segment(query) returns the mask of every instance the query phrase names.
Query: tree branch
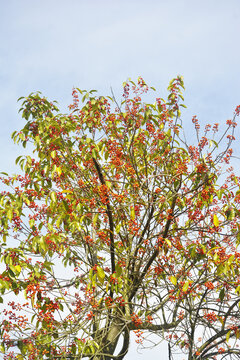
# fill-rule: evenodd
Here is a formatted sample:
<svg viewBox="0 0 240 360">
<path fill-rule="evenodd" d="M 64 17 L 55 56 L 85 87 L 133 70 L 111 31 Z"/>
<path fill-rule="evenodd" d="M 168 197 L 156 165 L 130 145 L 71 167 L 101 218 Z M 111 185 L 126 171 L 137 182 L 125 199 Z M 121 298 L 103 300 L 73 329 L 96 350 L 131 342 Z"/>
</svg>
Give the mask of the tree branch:
<svg viewBox="0 0 240 360">
<path fill-rule="evenodd" d="M 108 218 L 109 222 L 110 236 L 110 247 L 111 263 L 112 273 L 116 272 L 115 271 L 115 258 L 114 239 L 114 224 L 112 214 L 112 210 L 110 204 L 108 194 L 107 196 L 107 211 L 106 211 Z M 99 179 L 102 185 L 106 185 L 105 180 L 102 173 L 100 166 L 95 158 L 93 157 L 92 159 L 93 161 L 98 174 Z"/>
<path fill-rule="evenodd" d="M 148 261 L 142 273 L 138 279 L 139 279 L 138 284 L 136 284 L 133 288 L 132 292 L 130 295 L 129 300 L 131 301 L 132 299 L 135 295 L 147 272 L 152 263 L 156 258 L 158 255 L 160 250 L 159 247 L 157 247 Z M 171 217 L 169 220 L 168 218 L 163 234 L 163 239 L 167 238 L 168 232 L 172 221 Z M 171 210 L 173 211 L 170 213 L 173 213 L 175 206 L 177 198 L 177 192 L 174 196 L 172 203 Z"/>
</svg>

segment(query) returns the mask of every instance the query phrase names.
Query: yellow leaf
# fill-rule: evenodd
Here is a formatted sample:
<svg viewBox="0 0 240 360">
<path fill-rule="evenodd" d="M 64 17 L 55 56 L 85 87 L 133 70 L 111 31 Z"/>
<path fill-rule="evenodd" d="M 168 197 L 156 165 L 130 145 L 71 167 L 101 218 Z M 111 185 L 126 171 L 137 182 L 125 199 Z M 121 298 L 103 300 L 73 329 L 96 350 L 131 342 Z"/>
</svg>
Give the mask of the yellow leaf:
<svg viewBox="0 0 240 360">
<path fill-rule="evenodd" d="M 174 286 L 175 285 L 177 284 L 177 278 L 175 276 L 171 276 L 170 280 Z"/>
<path fill-rule="evenodd" d="M 7 217 L 11 222 L 12 220 L 13 216 L 13 212 L 12 209 L 9 209 L 7 212 Z"/>
<path fill-rule="evenodd" d="M 30 219 L 29 222 L 29 226 L 32 228 L 35 224 L 35 220 L 34 219 Z"/>
<path fill-rule="evenodd" d="M 164 239 L 168 246 L 171 247 L 172 245 L 169 239 L 166 238 Z"/>
<path fill-rule="evenodd" d="M 183 286 L 182 291 L 185 292 L 188 290 L 189 284 L 189 280 L 188 282 L 187 280 Z"/>
<path fill-rule="evenodd" d="M 19 354 L 18 353 L 17 358 L 19 360 L 24 360 L 24 359 L 23 355 Z"/>
<path fill-rule="evenodd" d="M 236 292 L 239 296 L 240 292 L 240 286 L 239 284 L 235 290 L 235 294 Z"/>
<path fill-rule="evenodd" d="M 111 186 L 111 182 L 110 181 L 106 181 L 106 185 L 110 190 Z"/>
<path fill-rule="evenodd" d="M 217 227 L 219 226 L 219 220 L 216 214 L 214 214 L 213 219 L 214 226 Z"/>
<path fill-rule="evenodd" d="M 16 265 L 15 268 L 17 271 L 18 272 L 20 273 L 21 271 L 21 266 L 20 265 Z"/>
<path fill-rule="evenodd" d="M 120 223 L 116 226 L 115 231 L 117 234 L 120 232 L 121 228 L 121 223 Z"/>
<path fill-rule="evenodd" d="M 60 175 L 61 177 L 62 171 L 60 167 L 56 167 L 56 171 L 59 177 Z"/>
<path fill-rule="evenodd" d="M 53 202 L 56 202 L 57 201 L 57 197 L 55 192 L 53 190 L 50 194 L 50 197 Z"/>
<path fill-rule="evenodd" d="M 231 334 L 231 330 L 227 333 L 226 338 L 227 343 L 228 342 Z"/>
<path fill-rule="evenodd" d="M 131 220 L 134 220 L 135 218 L 135 212 L 134 207 L 131 207 L 130 214 Z"/>
<path fill-rule="evenodd" d="M 34 303 L 35 297 L 33 294 L 31 297 L 31 303 L 32 307 L 34 307 Z"/>
<path fill-rule="evenodd" d="M 95 214 L 93 218 L 93 225 L 95 228 L 98 218 L 98 214 Z"/>
<path fill-rule="evenodd" d="M 56 151 L 55 150 L 51 152 L 51 157 L 54 159 L 56 156 Z"/>
</svg>

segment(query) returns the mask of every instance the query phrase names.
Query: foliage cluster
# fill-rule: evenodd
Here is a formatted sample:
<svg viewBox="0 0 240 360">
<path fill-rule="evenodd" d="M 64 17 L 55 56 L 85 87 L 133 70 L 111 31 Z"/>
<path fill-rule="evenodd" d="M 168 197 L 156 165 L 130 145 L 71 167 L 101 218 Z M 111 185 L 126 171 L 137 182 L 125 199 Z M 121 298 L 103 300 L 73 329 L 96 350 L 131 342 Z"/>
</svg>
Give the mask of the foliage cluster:
<svg viewBox="0 0 240 360">
<path fill-rule="evenodd" d="M 156 334 L 169 341 L 171 351 L 178 349 L 186 353 L 189 359 L 215 359 L 230 356 L 239 358 L 240 317 L 239 312 L 240 275 L 239 271 L 240 255 L 237 249 L 240 238 L 239 230 L 240 178 L 235 175 L 229 163 L 232 155 L 231 143 L 234 139 L 235 120 L 240 108 L 236 108 L 233 119 L 227 121 L 226 131 L 218 136 L 218 124 L 208 125 L 202 131 L 196 116 L 192 118 L 197 140 L 190 145 L 186 142 L 180 109 L 184 107 L 182 91 L 184 87 L 182 76 L 170 81 L 168 99 L 157 98 L 155 103 L 143 103 L 142 96 L 150 90 L 141 77 L 136 84 L 131 81 L 124 83 L 123 101 L 119 105 L 113 97 L 98 97 L 92 92 L 73 88 L 73 103 L 68 114 L 61 114 L 55 103 L 50 102 L 39 93 L 22 98 L 21 114 L 27 123 L 22 130 L 13 134 L 14 141 L 25 146 L 31 142 L 34 149 L 33 156 L 19 156 L 16 161 L 22 171 L 21 175 L 2 175 L 2 182 L 9 188 L 0 195 L 0 223 L 2 271 L 0 277 L 1 302 L 14 294 L 25 300 L 20 301 L 13 295 L 5 308 L 1 322 L 1 351 L 7 359 L 79 359 L 86 358 L 97 360 L 123 359 L 129 350 L 130 332 L 135 332 L 138 344 L 145 346 L 149 334 Z"/>
</svg>

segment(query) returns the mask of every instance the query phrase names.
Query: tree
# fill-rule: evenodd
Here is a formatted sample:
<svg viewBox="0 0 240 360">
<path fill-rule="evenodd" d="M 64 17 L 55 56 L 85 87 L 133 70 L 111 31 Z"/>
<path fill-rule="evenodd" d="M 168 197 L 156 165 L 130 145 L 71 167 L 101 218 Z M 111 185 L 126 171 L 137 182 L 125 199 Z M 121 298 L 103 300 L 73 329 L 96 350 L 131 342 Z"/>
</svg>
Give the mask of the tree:
<svg viewBox="0 0 240 360">
<path fill-rule="evenodd" d="M 24 98 L 20 111 L 27 122 L 22 131 L 13 133 L 14 142 L 32 145 L 33 155 L 17 157 L 16 162 L 21 168 L 23 174 L 11 176 L 3 173 L 2 180 L 7 189 L 1 193 L 0 205 L 1 221 L 0 230 L 2 242 L 1 257 L 4 268 L 0 276 L 1 302 L 11 300 L 5 308 L 1 324 L 2 350 L 7 359 L 83 359 L 100 360 L 123 359 L 128 351 L 131 332 L 135 332 L 139 344 L 144 346 L 148 334 L 156 334 L 169 341 L 170 353 L 177 347 L 187 352 L 189 359 L 208 359 L 225 355 L 240 357 L 240 352 L 235 344 L 240 336 L 239 307 L 240 278 L 239 273 L 239 223 L 240 181 L 228 164 L 232 155 L 231 143 L 234 138 L 235 120 L 240 111 L 240 107 L 236 108 L 233 120 L 227 120 L 227 130 L 217 139 L 219 124 L 207 125 L 201 137 L 198 118 L 192 117 L 198 141 L 190 145 L 186 142 L 180 114 L 183 84 L 182 76 L 170 81 L 168 99 L 157 98 L 154 104 L 143 103 L 141 98 L 149 89 L 141 77 L 135 85 L 131 80 L 124 84 L 123 100 L 119 106 L 114 97 L 96 97 L 93 91 L 74 89 L 70 114 L 61 114 L 56 105 L 37 93 Z M 79 105 L 79 94 L 82 98 L 82 106 Z M 227 173 L 222 171 L 228 166 Z"/>
</svg>

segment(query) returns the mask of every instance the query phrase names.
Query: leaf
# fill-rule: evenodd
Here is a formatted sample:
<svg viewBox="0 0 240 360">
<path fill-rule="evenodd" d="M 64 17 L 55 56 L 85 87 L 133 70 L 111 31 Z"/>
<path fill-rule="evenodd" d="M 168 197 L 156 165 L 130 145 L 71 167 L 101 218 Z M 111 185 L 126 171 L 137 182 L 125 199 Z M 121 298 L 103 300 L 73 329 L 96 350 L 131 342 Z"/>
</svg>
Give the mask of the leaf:
<svg viewBox="0 0 240 360">
<path fill-rule="evenodd" d="M 134 220 L 135 218 L 135 212 L 134 207 L 131 207 L 130 214 L 131 220 Z"/>
<path fill-rule="evenodd" d="M 239 296 L 240 294 L 240 285 L 238 285 L 235 291 Z"/>
<path fill-rule="evenodd" d="M 235 217 L 235 211 L 232 209 L 227 209 L 225 213 L 226 216 L 228 220 L 233 220 Z"/>
<path fill-rule="evenodd" d="M 62 190 L 62 193 L 72 194 L 74 193 L 70 190 Z"/>
<path fill-rule="evenodd" d="M 222 302 L 223 301 L 225 294 L 225 290 L 226 289 L 222 288 L 219 294 L 219 298 Z"/>
<path fill-rule="evenodd" d="M 226 341 L 228 342 L 231 334 L 231 330 L 229 331 L 228 332 L 226 336 Z"/>
<path fill-rule="evenodd" d="M 172 276 L 171 275 L 170 280 L 172 283 L 172 284 L 176 286 L 177 282 L 177 278 L 175 276 Z"/>
<path fill-rule="evenodd" d="M 227 261 L 228 265 L 231 265 L 235 258 L 234 254 L 233 256 L 232 254 L 228 259 Z"/>
<path fill-rule="evenodd" d="M 166 238 L 164 239 L 166 243 L 167 243 L 169 247 L 172 247 L 172 245 L 169 239 Z"/>
<path fill-rule="evenodd" d="M 217 252 L 216 252 L 213 257 L 213 260 L 216 262 L 219 258 L 219 256 Z"/>
<path fill-rule="evenodd" d="M 35 220 L 33 218 L 29 220 L 29 225 L 31 229 L 35 224 Z"/>
<path fill-rule="evenodd" d="M 122 273 L 122 267 L 118 264 L 116 264 L 116 277 L 120 277 Z"/>
<path fill-rule="evenodd" d="M 57 197 L 55 192 L 53 190 L 50 195 L 51 200 L 54 202 L 58 201 L 57 200 Z"/>
<path fill-rule="evenodd" d="M 216 192 L 216 193 L 219 200 L 221 200 L 222 196 L 224 192 L 223 189 L 221 189 Z"/>
<path fill-rule="evenodd" d="M 56 168 L 55 172 L 56 171 L 59 177 L 60 175 L 61 177 L 62 171 L 60 167 L 56 167 Z"/>
<path fill-rule="evenodd" d="M 95 214 L 93 218 L 93 221 L 92 222 L 94 227 L 95 227 L 98 219 L 98 216 L 100 215 L 96 214 Z"/>
<path fill-rule="evenodd" d="M 32 308 L 34 308 L 34 304 L 35 296 L 33 294 L 31 297 L 31 302 Z"/>
<path fill-rule="evenodd" d="M 22 156 L 23 155 L 21 155 L 17 157 L 15 161 L 16 165 L 17 165 L 20 160 L 21 160 Z"/>
<path fill-rule="evenodd" d="M 210 139 L 209 144 L 210 149 L 213 145 L 214 143 L 215 147 L 218 147 L 218 143 L 216 141 L 212 140 L 211 141 Z"/>
<path fill-rule="evenodd" d="M 214 226 L 217 227 L 219 226 L 219 220 L 216 214 L 214 214 L 213 219 Z"/>
<path fill-rule="evenodd" d="M 120 232 L 121 228 L 121 223 L 118 223 L 118 224 L 115 229 L 115 232 L 118 234 Z"/>
<path fill-rule="evenodd" d="M 106 185 L 110 190 L 111 186 L 111 182 L 110 181 L 106 181 Z"/>
<path fill-rule="evenodd" d="M 20 273 L 21 271 L 21 266 L 20 265 L 16 265 L 15 268 L 17 271 L 18 272 Z"/>
<path fill-rule="evenodd" d="M 105 273 L 103 269 L 99 266 L 97 266 L 97 275 L 99 280 L 101 284 L 103 284 L 105 276 Z"/>
<path fill-rule="evenodd" d="M 17 357 L 18 360 L 24 360 L 24 359 L 23 355 L 18 354 Z"/>
<path fill-rule="evenodd" d="M 43 249 L 43 250 L 45 253 L 47 249 L 47 245 L 43 236 L 41 236 L 39 242 L 40 248 Z"/>
<path fill-rule="evenodd" d="M 184 285 L 183 286 L 182 291 L 185 292 L 188 290 L 189 286 L 189 281 L 186 281 Z"/>
<path fill-rule="evenodd" d="M 12 209 L 9 209 L 7 212 L 7 218 L 11 221 L 13 217 L 13 213 Z"/>
<path fill-rule="evenodd" d="M 27 163 L 30 167 L 32 164 L 32 158 L 29 156 L 27 156 Z"/>
<path fill-rule="evenodd" d="M 96 282 L 97 274 L 95 273 L 92 278 L 92 282 L 91 285 L 92 287 L 96 287 Z M 100 280 L 100 282 L 101 282 L 101 281 Z"/>
<path fill-rule="evenodd" d="M 51 157 L 54 159 L 56 156 L 56 151 L 54 149 L 51 153 Z"/>
<path fill-rule="evenodd" d="M 63 200 L 62 202 L 64 207 L 67 212 L 69 211 L 69 206 L 66 200 Z"/>
</svg>

